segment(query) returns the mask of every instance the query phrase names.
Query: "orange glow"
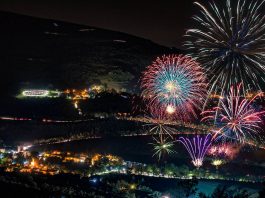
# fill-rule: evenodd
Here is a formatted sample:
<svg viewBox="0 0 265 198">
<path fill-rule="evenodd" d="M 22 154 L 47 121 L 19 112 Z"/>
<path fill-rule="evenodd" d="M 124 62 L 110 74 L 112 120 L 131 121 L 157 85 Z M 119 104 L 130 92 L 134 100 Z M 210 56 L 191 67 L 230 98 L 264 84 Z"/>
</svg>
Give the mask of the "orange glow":
<svg viewBox="0 0 265 198">
<path fill-rule="evenodd" d="M 100 154 L 96 154 L 96 156 L 95 154 L 91 160 L 91 165 L 94 165 L 95 163 L 96 162 L 100 159 L 101 155 Z"/>
<path fill-rule="evenodd" d="M 34 159 L 33 158 L 30 164 L 31 167 L 35 167 L 36 165 L 36 163 Z"/>
</svg>

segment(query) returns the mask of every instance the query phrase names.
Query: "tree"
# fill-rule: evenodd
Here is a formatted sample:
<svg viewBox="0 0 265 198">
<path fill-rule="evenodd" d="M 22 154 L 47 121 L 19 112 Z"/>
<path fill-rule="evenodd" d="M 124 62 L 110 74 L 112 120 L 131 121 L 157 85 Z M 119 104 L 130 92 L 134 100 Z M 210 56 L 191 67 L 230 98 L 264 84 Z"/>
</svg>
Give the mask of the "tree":
<svg viewBox="0 0 265 198">
<path fill-rule="evenodd" d="M 170 176 L 174 176 L 177 172 L 177 167 L 173 164 L 166 164 L 164 170 L 164 174 Z"/>
<path fill-rule="evenodd" d="M 210 198 L 210 197 L 205 195 L 204 193 L 200 192 L 198 195 L 199 198 Z"/>
<path fill-rule="evenodd" d="M 265 182 L 263 182 L 263 188 L 259 193 L 259 198 L 264 198 L 265 196 Z"/>
<path fill-rule="evenodd" d="M 242 191 L 235 193 L 236 194 L 232 197 L 235 198 L 249 198 L 250 196 L 248 192 L 249 191 L 243 190 Z"/>
<path fill-rule="evenodd" d="M 187 176 L 190 172 L 189 167 L 185 165 L 182 165 L 179 170 L 180 175 L 185 176 Z"/>
<path fill-rule="evenodd" d="M 231 189 L 226 186 L 217 186 L 211 196 L 208 196 L 201 192 L 198 195 L 199 198 L 249 198 L 250 196 L 249 192 L 246 190 Z"/>
<path fill-rule="evenodd" d="M 212 194 L 211 198 L 229 198 L 229 194 L 227 186 L 218 186 L 214 191 Z"/>
<path fill-rule="evenodd" d="M 178 182 L 177 183 L 177 192 L 178 196 L 183 198 L 184 197 L 188 197 L 192 195 L 195 195 L 198 189 L 197 190 L 198 180 L 194 177 L 190 180 L 182 180 Z"/>
<path fill-rule="evenodd" d="M 162 197 L 162 193 L 158 192 L 159 191 L 155 191 L 147 195 L 150 196 L 152 198 L 161 198 Z"/>
</svg>

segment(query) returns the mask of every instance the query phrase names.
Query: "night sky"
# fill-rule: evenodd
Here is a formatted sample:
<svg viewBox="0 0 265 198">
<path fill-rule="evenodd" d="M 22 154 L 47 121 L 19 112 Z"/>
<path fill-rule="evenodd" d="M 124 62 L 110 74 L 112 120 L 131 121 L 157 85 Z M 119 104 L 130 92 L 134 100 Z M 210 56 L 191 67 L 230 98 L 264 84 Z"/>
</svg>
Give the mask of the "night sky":
<svg viewBox="0 0 265 198">
<path fill-rule="evenodd" d="M 0 0 L 0 10 L 9 11 L 44 18 L 54 19 L 108 29 L 127 33 L 152 40 L 157 43 L 168 46 L 181 48 L 181 44 L 183 39 L 183 35 L 186 29 L 190 27 L 191 17 L 197 12 L 192 0 L 159 0 L 155 1 L 137 0 L 125 0 L 121 1 L 117 0 L 112 1 L 108 0 L 67 0 L 63 1 L 49 0 Z M 200 0 L 200 2 L 204 2 L 208 0 Z"/>
</svg>

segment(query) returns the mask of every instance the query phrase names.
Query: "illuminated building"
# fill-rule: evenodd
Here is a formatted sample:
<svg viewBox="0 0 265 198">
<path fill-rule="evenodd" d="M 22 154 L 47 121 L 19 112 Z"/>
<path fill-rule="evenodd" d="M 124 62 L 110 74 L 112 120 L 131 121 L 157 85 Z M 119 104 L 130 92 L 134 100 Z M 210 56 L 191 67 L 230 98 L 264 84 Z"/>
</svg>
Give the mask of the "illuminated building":
<svg viewBox="0 0 265 198">
<path fill-rule="evenodd" d="M 264 98 L 264 96 L 265 96 L 263 92 L 249 92 L 246 96 L 246 97 L 248 100 L 252 100 L 256 95 L 259 95 L 259 97 Z"/>
<path fill-rule="evenodd" d="M 95 154 L 91 160 L 91 165 L 93 166 L 95 163 L 96 162 L 100 159 L 101 155 L 100 154 L 96 154 L 96 156 Z"/>
<path fill-rule="evenodd" d="M 64 162 L 69 162 L 80 163 L 84 163 L 86 159 L 86 157 L 65 157 L 63 161 Z"/>
<path fill-rule="evenodd" d="M 91 90 L 96 92 L 99 93 L 103 91 L 104 89 L 105 88 L 101 85 L 94 85 L 92 86 L 91 86 L 90 90 L 91 88 Z"/>
<path fill-rule="evenodd" d="M 22 92 L 23 97 L 24 96 L 31 97 L 46 97 L 49 93 L 49 91 L 47 90 L 26 90 Z"/>
<path fill-rule="evenodd" d="M 87 89 L 79 90 L 75 89 L 69 90 L 71 89 L 68 89 L 64 91 L 64 95 L 65 93 L 68 99 L 70 99 L 75 100 L 73 101 L 80 100 L 85 100 L 89 98 L 89 93 Z"/>
<path fill-rule="evenodd" d="M 48 90 L 36 89 L 31 89 L 27 90 L 23 90 L 21 94 L 23 98 L 24 97 L 38 97 L 36 98 L 41 97 L 39 98 L 44 97 L 55 97 L 55 98 L 60 96 L 61 94 L 61 92 L 52 90 Z"/>
<path fill-rule="evenodd" d="M 223 97 L 217 94 L 212 94 L 211 93 L 210 98 L 215 99 L 223 99 Z"/>
</svg>

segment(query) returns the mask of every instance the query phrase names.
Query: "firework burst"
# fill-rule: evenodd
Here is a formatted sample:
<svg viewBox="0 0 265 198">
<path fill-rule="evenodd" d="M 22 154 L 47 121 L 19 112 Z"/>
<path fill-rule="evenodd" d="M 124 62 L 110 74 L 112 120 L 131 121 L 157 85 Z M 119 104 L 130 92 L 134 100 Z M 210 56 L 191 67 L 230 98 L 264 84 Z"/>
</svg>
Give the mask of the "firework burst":
<svg viewBox="0 0 265 198">
<path fill-rule="evenodd" d="M 192 164 L 196 167 L 198 168 L 202 166 L 203 164 L 204 159 L 205 155 L 210 147 L 212 142 L 212 138 L 210 134 L 206 135 L 208 136 L 202 137 L 201 137 L 198 135 L 192 138 L 188 138 L 180 137 L 178 141 L 182 143 L 185 147 L 189 154 L 192 159 Z"/>
<path fill-rule="evenodd" d="M 233 141 L 237 141 L 240 143 L 244 144 L 246 140 L 255 140 L 260 130 L 261 132 L 262 116 L 264 115 L 265 111 L 257 111 L 254 106 L 253 102 L 261 93 L 257 95 L 250 100 L 246 99 L 245 97 L 241 97 L 240 92 L 241 94 L 241 84 L 239 84 L 236 89 L 232 86 L 230 90 L 230 94 L 226 97 L 220 100 L 220 106 L 208 111 L 205 111 L 201 114 L 204 116 L 203 121 L 211 121 L 215 123 L 218 129 L 214 131 L 216 137 L 221 138 L 225 140 L 228 139 Z"/>
<path fill-rule="evenodd" d="M 154 152 L 153 157 L 156 156 L 158 157 L 158 161 L 160 161 L 162 156 L 166 154 L 169 155 L 174 153 L 175 152 L 174 149 L 173 151 L 174 141 L 168 141 L 168 137 L 164 138 L 160 133 L 159 138 L 157 138 L 153 137 L 154 143 L 150 143 L 152 146 L 153 144 L 153 150 Z"/>
<path fill-rule="evenodd" d="M 156 135 L 162 134 L 164 135 L 168 135 L 170 138 L 174 139 L 173 138 L 172 134 L 173 135 L 175 131 L 173 128 L 169 127 L 162 122 L 161 121 L 157 121 L 157 122 L 153 124 L 147 124 L 152 127 L 151 128 L 148 132 L 149 134 Z"/>
<path fill-rule="evenodd" d="M 237 146 L 239 145 L 234 145 L 226 143 L 224 144 L 219 144 L 213 145 L 209 148 L 208 153 L 210 155 L 214 157 L 215 158 L 219 158 L 229 160 L 233 159 L 239 152 L 240 151 L 240 147 Z"/>
<path fill-rule="evenodd" d="M 206 69 L 211 78 L 210 82 L 211 86 L 209 90 L 209 94 L 218 93 L 222 96 L 229 92 L 230 85 L 245 82 L 244 93 L 250 88 L 260 89 L 258 82 L 265 82 L 263 74 L 265 70 L 265 17 L 261 10 L 264 4 L 265 0 L 240 0 L 234 1 L 230 0 L 209 3 L 208 8 L 195 1 L 195 3 L 200 9 L 200 14 L 193 17 L 197 24 L 196 29 L 189 29 L 186 33 L 186 37 L 187 39 L 184 45 L 190 51 L 189 55 L 201 63 Z"/>
<path fill-rule="evenodd" d="M 175 129 L 169 126 L 168 125 L 168 117 L 167 113 L 156 108 L 151 108 L 150 106 L 149 111 L 151 116 L 146 118 L 151 121 L 150 123 L 143 125 L 149 127 L 148 134 L 153 135 L 162 135 L 171 137 L 173 140 L 173 136 L 172 135 L 176 132 Z"/>
<path fill-rule="evenodd" d="M 181 119 L 188 119 L 191 117 L 196 115 L 195 109 L 200 108 L 203 102 L 203 99 L 206 94 L 206 89 L 205 76 L 200 65 L 195 61 L 188 56 L 178 55 L 172 55 L 168 56 L 159 57 L 154 61 L 152 65 L 148 66 L 146 71 L 143 74 L 141 82 L 141 87 L 143 90 L 142 96 L 145 97 L 148 102 L 149 106 L 152 106 L 170 115 L 177 115 Z"/>
<path fill-rule="evenodd" d="M 224 160 L 220 159 L 216 159 L 212 161 L 211 164 L 216 167 L 217 170 L 218 168 L 218 167 L 224 164 L 226 162 Z"/>
</svg>

